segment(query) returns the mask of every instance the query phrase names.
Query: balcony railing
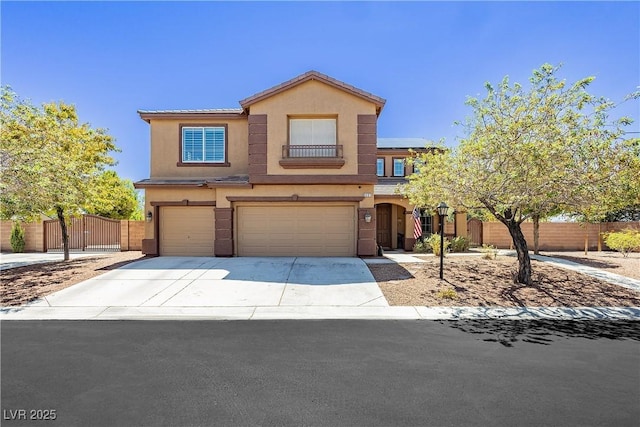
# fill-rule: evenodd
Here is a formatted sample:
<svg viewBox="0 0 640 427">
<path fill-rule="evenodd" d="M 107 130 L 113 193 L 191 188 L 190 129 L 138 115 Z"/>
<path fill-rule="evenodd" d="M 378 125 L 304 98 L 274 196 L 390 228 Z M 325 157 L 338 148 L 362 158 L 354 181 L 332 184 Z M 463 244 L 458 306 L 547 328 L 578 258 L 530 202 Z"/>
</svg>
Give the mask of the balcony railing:
<svg viewBox="0 0 640 427">
<path fill-rule="evenodd" d="M 333 144 L 331 145 L 282 145 L 282 159 L 295 158 L 343 158 L 343 146 Z"/>
</svg>

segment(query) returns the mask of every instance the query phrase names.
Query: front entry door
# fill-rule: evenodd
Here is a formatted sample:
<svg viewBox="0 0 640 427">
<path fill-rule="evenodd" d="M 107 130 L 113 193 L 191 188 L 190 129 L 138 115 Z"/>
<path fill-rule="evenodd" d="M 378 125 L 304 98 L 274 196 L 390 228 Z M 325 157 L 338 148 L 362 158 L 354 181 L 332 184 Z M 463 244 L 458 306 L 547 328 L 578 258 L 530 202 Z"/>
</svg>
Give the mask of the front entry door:
<svg viewBox="0 0 640 427">
<path fill-rule="evenodd" d="M 376 220 L 377 234 L 376 236 L 378 245 L 384 248 L 391 248 L 391 204 L 381 204 L 376 207 L 377 218 L 376 216 Z"/>
</svg>

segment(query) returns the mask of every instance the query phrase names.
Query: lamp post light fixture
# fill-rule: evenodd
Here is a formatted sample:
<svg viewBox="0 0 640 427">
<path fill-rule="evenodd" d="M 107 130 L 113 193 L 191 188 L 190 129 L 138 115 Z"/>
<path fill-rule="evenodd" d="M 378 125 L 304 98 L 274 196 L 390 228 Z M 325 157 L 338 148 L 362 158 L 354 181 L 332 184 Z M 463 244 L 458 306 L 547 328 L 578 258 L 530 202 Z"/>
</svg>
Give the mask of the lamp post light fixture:
<svg viewBox="0 0 640 427">
<path fill-rule="evenodd" d="M 444 247 L 444 218 L 447 214 L 449 207 L 444 202 L 440 202 L 437 207 L 437 211 L 439 216 L 440 230 L 440 272 L 439 276 L 442 281 L 443 278 L 443 269 Z"/>
</svg>

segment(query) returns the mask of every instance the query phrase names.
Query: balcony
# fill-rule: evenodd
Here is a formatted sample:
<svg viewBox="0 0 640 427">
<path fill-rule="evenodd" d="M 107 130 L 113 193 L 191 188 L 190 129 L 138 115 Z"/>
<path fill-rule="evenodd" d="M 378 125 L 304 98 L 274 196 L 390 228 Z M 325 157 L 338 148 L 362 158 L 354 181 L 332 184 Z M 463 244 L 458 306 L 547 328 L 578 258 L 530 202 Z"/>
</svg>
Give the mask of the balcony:
<svg viewBox="0 0 640 427">
<path fill-rule="evenodd" d="M 282 145 L 282 157 L 279 164 L 284 168 L 289 169 L 337 169 L 342 167 L 345 162 L 343 158 L 343 145 L 330 144 L 332 145 Z"/>
</svg>

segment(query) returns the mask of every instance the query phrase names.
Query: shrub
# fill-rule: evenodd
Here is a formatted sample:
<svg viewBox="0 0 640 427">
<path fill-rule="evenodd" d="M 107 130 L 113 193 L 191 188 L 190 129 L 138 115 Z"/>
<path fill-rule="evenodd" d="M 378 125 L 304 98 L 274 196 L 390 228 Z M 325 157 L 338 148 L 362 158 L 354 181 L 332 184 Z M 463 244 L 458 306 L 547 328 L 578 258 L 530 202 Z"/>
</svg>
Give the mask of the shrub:
<svg viewBox="0 0 640 427">
<path fill-rule="evenodd" d="M 630 252 L 640 250 L 640 231 L 629 228 L 618 232 L 606 233 L 604 239 L 606 245 L 612 249 L 622 253 L 623 257 L 627 257 Z"/>
<path fill-rule="evenodd" d="M 480 250 L 482 254 L 482 258 L 487 259 L 495 259 L 497 255 L 497 249 L 492 245 L 483 244 Z"/>
<path fill-rule="evenodd" d="M 461 236 L 457 236 L 451 240 L 451 252 L 464 252 L 468 250 L 470 245 L 470 241 L 467 237 Z"/>
<path fill-rule="evenodd" d="M 25 235 L 24 230 L 18 222 L 15 222 L 13 225 L 10 238 L 10 242 L 12 249 L 14 253 L 20 253 L 24 252 L 25 246 L 26 245 L 25 240 Z"/>
<path fill-rule="evenodd" d="M 427 253 L 431 251 L 431 248 L 429 244 L 425 241 L 423 241 L 419 240 L 415 242 L 413 249 L 414 252 L 419 253 Z"/>
<path fill-rule="evenodd" d="M 456 291 L 452 289 L 445 289 L 437 292 L 436 296 L 441 299 L 449 299 L 453 300 L 458 299 L 458 295 Z"/>
<path fill-rule="evenodd" d="M 425 239 L 425 243 L 428 244 L 432 251 L 435 256 L 440 256 L 440 248 L 441 242 L 440 235 L 436 234 L 432 234 L 429 238 Z M 444 241 L 444 251 L 445 255 L 449 250 L 450 244 L 451 244 L 449 240 L 445 238 Z"/>
</svg>

